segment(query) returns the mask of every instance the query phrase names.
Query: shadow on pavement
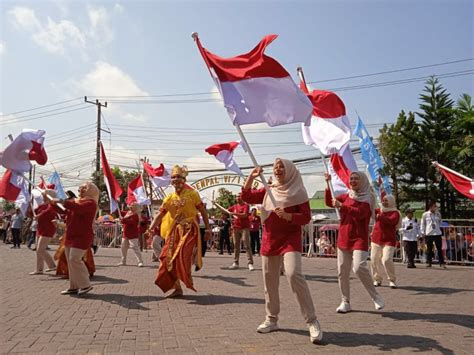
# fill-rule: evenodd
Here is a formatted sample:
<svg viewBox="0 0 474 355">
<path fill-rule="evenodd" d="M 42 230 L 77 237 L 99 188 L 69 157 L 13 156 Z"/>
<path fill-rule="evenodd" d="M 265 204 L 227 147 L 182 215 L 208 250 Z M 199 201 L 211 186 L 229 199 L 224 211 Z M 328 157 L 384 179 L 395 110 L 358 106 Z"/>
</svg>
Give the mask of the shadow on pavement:
<svg viewBox="0 0 474 355">
<path fill-rule="evenodd" d="M 414 286 L 399 286 L 398 289 L 417 292 L 414 294 L 422 294 L 420 295 L 427 294 L 443 294 L 448 295 L 461 292 L 473 292 L 474 290 L 466 289 L 462 289 L 443 287 L 434 287 Z"/>
<path fill-rule="evenodd" d="M 333 345 L 341 347 L 345 347 L 352 348 L 360 346 L 369 346 L 376 347 L 378 351 L 399 351 L 404 350 L 412 352 L 427 352 L 438 351 L 443 354 L 450 355 L 455 353 L 451 350 L 446 348 L 439 344 L 436 340 L 420 336 L 404 335 L 378 334 L 357 333 L 343 332 L 324 332 L 323 339 L 319 346 Z M 308 330 L 281 329 L 280 331 L 309 337 Z"/>
<path fill-rule="evenodd" d="M 91 279 L 94 285 L 99 284 L 124 284 L 129 283 L 129 281 L 124 279 L 120 279 L 108 277 L 109 276 L 99 275 L 94 275 Z"/>
<path fill-rule="evenodd" d="M 379 312 L 371 311 L 365 313 L 371 313 L 380 315 L 385 318 L 390 318 L 394 320 L 410 321 L 411 320 L 423 321 L 437 323 L 443 323 L 456 325 L 464 327 L 471 329 L 474 329 L 474 316 L 469 315 L 457 314 L 441 314 L 437 313 L 431 314 L 416 313 L 406 312 L 385 312 L 381 313 Z"/>
<path fill-rule="evenodd" d="M 83 298 L 99 300 L 120 306 L 127 309 L 147 310 L 151 309 L 142 305 L 142 303 L 147 303 L 157 301 L 164 299 L 164 297 L 154 296 L 133 296 L 121 294 L 110 294 L 112 293 L 102 294 L 89 293 L 86 295 L 81 295 L 81 298 Z"/>
<path fill-rule="evenodd" d="M 333 276 L 315 275 L 311 275 L 305 274 L 305 277 L 307 281 L 313 281 L 329 283 L 336 283 L 338 282 L 338 278 L 337 276 Z"/>
<path fill-rule="evenodd" d="M 234 304 L 238 303 L 245 304 L 263 304 L 265 303 L 264 299 L 250 298 L 239 297 L 219 295 L 186 295 L 186 294 L 178 299 L 188 300 L 192 301 L 191 304 L 206 305 L 212 306 L 222 304 Z"/>
<path fill-rule="evenodd" d="M 217 275 L 218 276 L 205 276 L 193 275 L 193 278 L 198 278 L 216 281 L 222 281 L 234 284 L 239 286 L 250 287 L 254 287 L 256 286 L 246 284 L 245 282 L 246 278 L 240 277 L 233 277 Z"/>
</svg>

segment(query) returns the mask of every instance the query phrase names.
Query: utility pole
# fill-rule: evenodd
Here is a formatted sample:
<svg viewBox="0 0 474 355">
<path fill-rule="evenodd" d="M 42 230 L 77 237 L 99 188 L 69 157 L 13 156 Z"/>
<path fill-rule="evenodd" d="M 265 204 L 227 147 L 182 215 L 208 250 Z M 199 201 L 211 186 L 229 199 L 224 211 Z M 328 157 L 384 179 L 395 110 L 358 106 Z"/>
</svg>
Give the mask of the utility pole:
<svg viewBox="0 0 474 355">
<path fill-rule="evenodd" d="M 87 96 L 85 96 L 84 99 L 86 103 L 88 103 L 96 105 L 97 109 L 97 131 L 96 152 L 96 171 L 95 182 L 97 186 L 99 185 L 100 167 L 100 151 L 101 131 L 102 131 L 101 126 L 101 108 L 103 107 L 107 107 L 107 102 L 103 103 L 99 102 L 98 98 L 94 101 L 87 100 Z"/>
</svg>

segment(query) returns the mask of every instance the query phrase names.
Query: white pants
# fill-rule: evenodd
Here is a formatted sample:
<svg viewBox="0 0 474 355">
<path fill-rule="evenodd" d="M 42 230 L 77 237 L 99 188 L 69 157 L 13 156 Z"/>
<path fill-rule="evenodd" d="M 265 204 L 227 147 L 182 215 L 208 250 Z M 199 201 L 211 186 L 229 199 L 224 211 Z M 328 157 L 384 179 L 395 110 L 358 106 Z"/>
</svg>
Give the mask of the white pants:
<svg viewBox="0 0 474 355">
<path fill-rule="evenodd" d="M 388 276 L 389 281 L 395 282 L 396 280 L 394 263 L 393 262 L 393 256 L 395 251 L 395 247 L 387 245 L 382 246 L 372 242 L 371 245 L 371 265 L 373 277 L 374 281 L 381 282 L 383 278 L 382 276 L 383 268 Z"/>
<path fill-rule="evenodd" d="M 161 253 L 162 248 L 161 243 L 163 239 L 162 237 L 158 235 L 154 235 L 152 240 L 152 244 L 153 252 L 156 258 L 159 258 Z"/>
<path fill-rule="evenodd" d="M 288 252 L 283 255 L 271 256 L 262 256 L 262 267 L 264 283 L 265 299 L 266 319 L 273 323 L 277 322 L 280 310 L 279 287 L 281 262 L 283 259 L 285 273 L 291 289 L 299 305 L 302 315 L 307 323 L 312 323 L 317 319 L 311 295 L 309 289 L 302 271 L 302 262 L 301 253 L 297 252 Z"/>
<path fill-rule="evenodd" d="M 121 248 L 122 256 L 122 263 L 126 263 L 127 254 L 129 247 L 131 247 L 135 253 L 137 260 L 138 263 L 143 263 L 142 257 L 139 244 L 139 239 L 137 238 L 132 239 L 122 238 Z"/>
<path fill-rule="evenodd" d="M 52 269 L 55 268 L 55 264 L 53 259 L 51 255 L 47 252 L 47 248 L 50 241 L 51 241 L 51 237 L 48 237 L 40 236 L 37 241 L 36 248 L 37 262 L 36 271 L 38 272 L 42 272 L 44 267 L 44 263 L 46 263 L 48 267 L 48 268 Z"/>
<path fill-rule="evenodd" d="M 377 296 L 377 292 L 373 284 L 372 278 L 367 261 L 369 253 L 366 251 L 357 250 L 351 251 L 346 251 L 338 248 L 337 253 L 338 273 L 339 285 L 343 302 L 350 303 L 350 283 L 349 279 L 351 268 L 356 275 L 360 280 L 373 300 Z"/>
<path fill-rule="evenodd" d="M 69 275 L 70 289 L 77 289 L 86 288 L 90 286 L 89 274 L 86 266 L 82 259 L 86 252 L 86 250 L 75 248 L 65 247 L 65 253 L 68 265 L 69 271 Z"/>
</svg>

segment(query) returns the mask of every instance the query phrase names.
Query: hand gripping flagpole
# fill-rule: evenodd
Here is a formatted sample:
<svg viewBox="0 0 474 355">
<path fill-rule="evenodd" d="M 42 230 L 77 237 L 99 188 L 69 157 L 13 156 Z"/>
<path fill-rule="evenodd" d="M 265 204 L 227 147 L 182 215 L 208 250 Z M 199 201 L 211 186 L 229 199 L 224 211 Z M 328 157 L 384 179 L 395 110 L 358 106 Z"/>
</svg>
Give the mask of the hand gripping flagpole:
<svg viewBox="0 0 474 355">
<path fill-rule="evenodd" d="M 235 126 L 240 137 L 241 137 L 244 149 L 249 155 L 255 168 L 259 166 L 251 149 L 242 130 L 241 131 L 240 125 L 233 122 L 234 126 Z M 260 173 L 260 178 L 269 197 L 275 207 L 278 207 L 277 203 L 263 174 L 263 172 Z M 202 51 L 199 41 L 198 32 L 193 32 L 191 36 L 195 41 L 202 56 L 210 73 L 211 78 L 215 79 L 210 70 L 209 64 L 205 56 Z M 222 97 L 222 92 L 219 87 L 219 92 Z"/>
<path fill-rule="evenodd" d="M 312 146 L 316 149 L 318 149 L 320 153 L 320 156 L 327 174 L 330 175 L 329 169 L 326 160 L 325 156 L 319 148 L 314 144 Z M 297 71 L 298 75 L 301 81 L 304 83 L 305 87 L 307 87 L 306 81 L 304 75 L 303 68 L 298 66 Z M 332 197 L 335 198 L 334 188 L 332 182 L 332 180 L 328 180 L 329 184 L 328 184 Z M 340 216 L 339 209 L 335 207 L 336 214 L 338 219 L 340 219 Z"/>
</svg>

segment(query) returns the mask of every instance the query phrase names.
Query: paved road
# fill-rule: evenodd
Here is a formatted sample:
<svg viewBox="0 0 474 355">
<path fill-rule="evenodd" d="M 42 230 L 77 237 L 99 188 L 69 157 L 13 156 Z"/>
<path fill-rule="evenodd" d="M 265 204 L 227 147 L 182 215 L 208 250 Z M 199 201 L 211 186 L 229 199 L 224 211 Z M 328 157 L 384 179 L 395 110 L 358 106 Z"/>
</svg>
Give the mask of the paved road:
<svg viewBox="0 0 474 355">
<path fill-rule="evenodd" d="M 195 274 L 195 285 L 199 292 L 185 290 L 185 296 L 179 299 L 164 299 L 162 293 L 153 283 L 156 272 L 156 263 L 151 263 L 151 252 L 145 253 L 146 267 L 140 269 L 134 265 L 118 267 L 119 249 L 100 249 L 96 257 L 97 273 L 93 280 L 94 290 L 89 294 L 75 297 L 60 295 L 60 291 L 67 288 L 67 281 L 50 275 L 28 276 L 35 266 L 35 254 L 27 249 L 10 249 L 8 245 L 0 244 L 0 258 L 2 266 L 0 296 L 0 352 L 5 353 L 40 353 L 81 354 L 85 353 L 194 354 L 228 354 L 255 353 L 299 354 L 320 352 L 335 353 L 380 353 L 386 351 L 395 351 L 399 353 L 426 352 L 449 354 L 469 354 L 474 348 L 474 267 L 452 267 L 447 270 L 425 268 L 407 269 L 401 264 L 396 267 L 400 287 L 396 291 L 382 286 L 380 291 L 386 301 L 386 309 L 377 313 L 357 278 L 351 280 L 353 313 L 343 315 L 334 313 L 339 301 L 335 259 L 304 258 L 304 268 L 324 333 L 324 342 L 320 345 L 311 345 L 305 325 L 285 278 L 281 278 L 281 300 L 280 331 L 265 335 L 256 333 L 255 329 L 264 318 L 264 304 L 260 258 L 256 257 L 256 271 L 226 269 L 232 262 L 231 257 L 207 253 L 203 270 Z M 132 251 L 128 261 L 136 261 Z"/>
</svg>

